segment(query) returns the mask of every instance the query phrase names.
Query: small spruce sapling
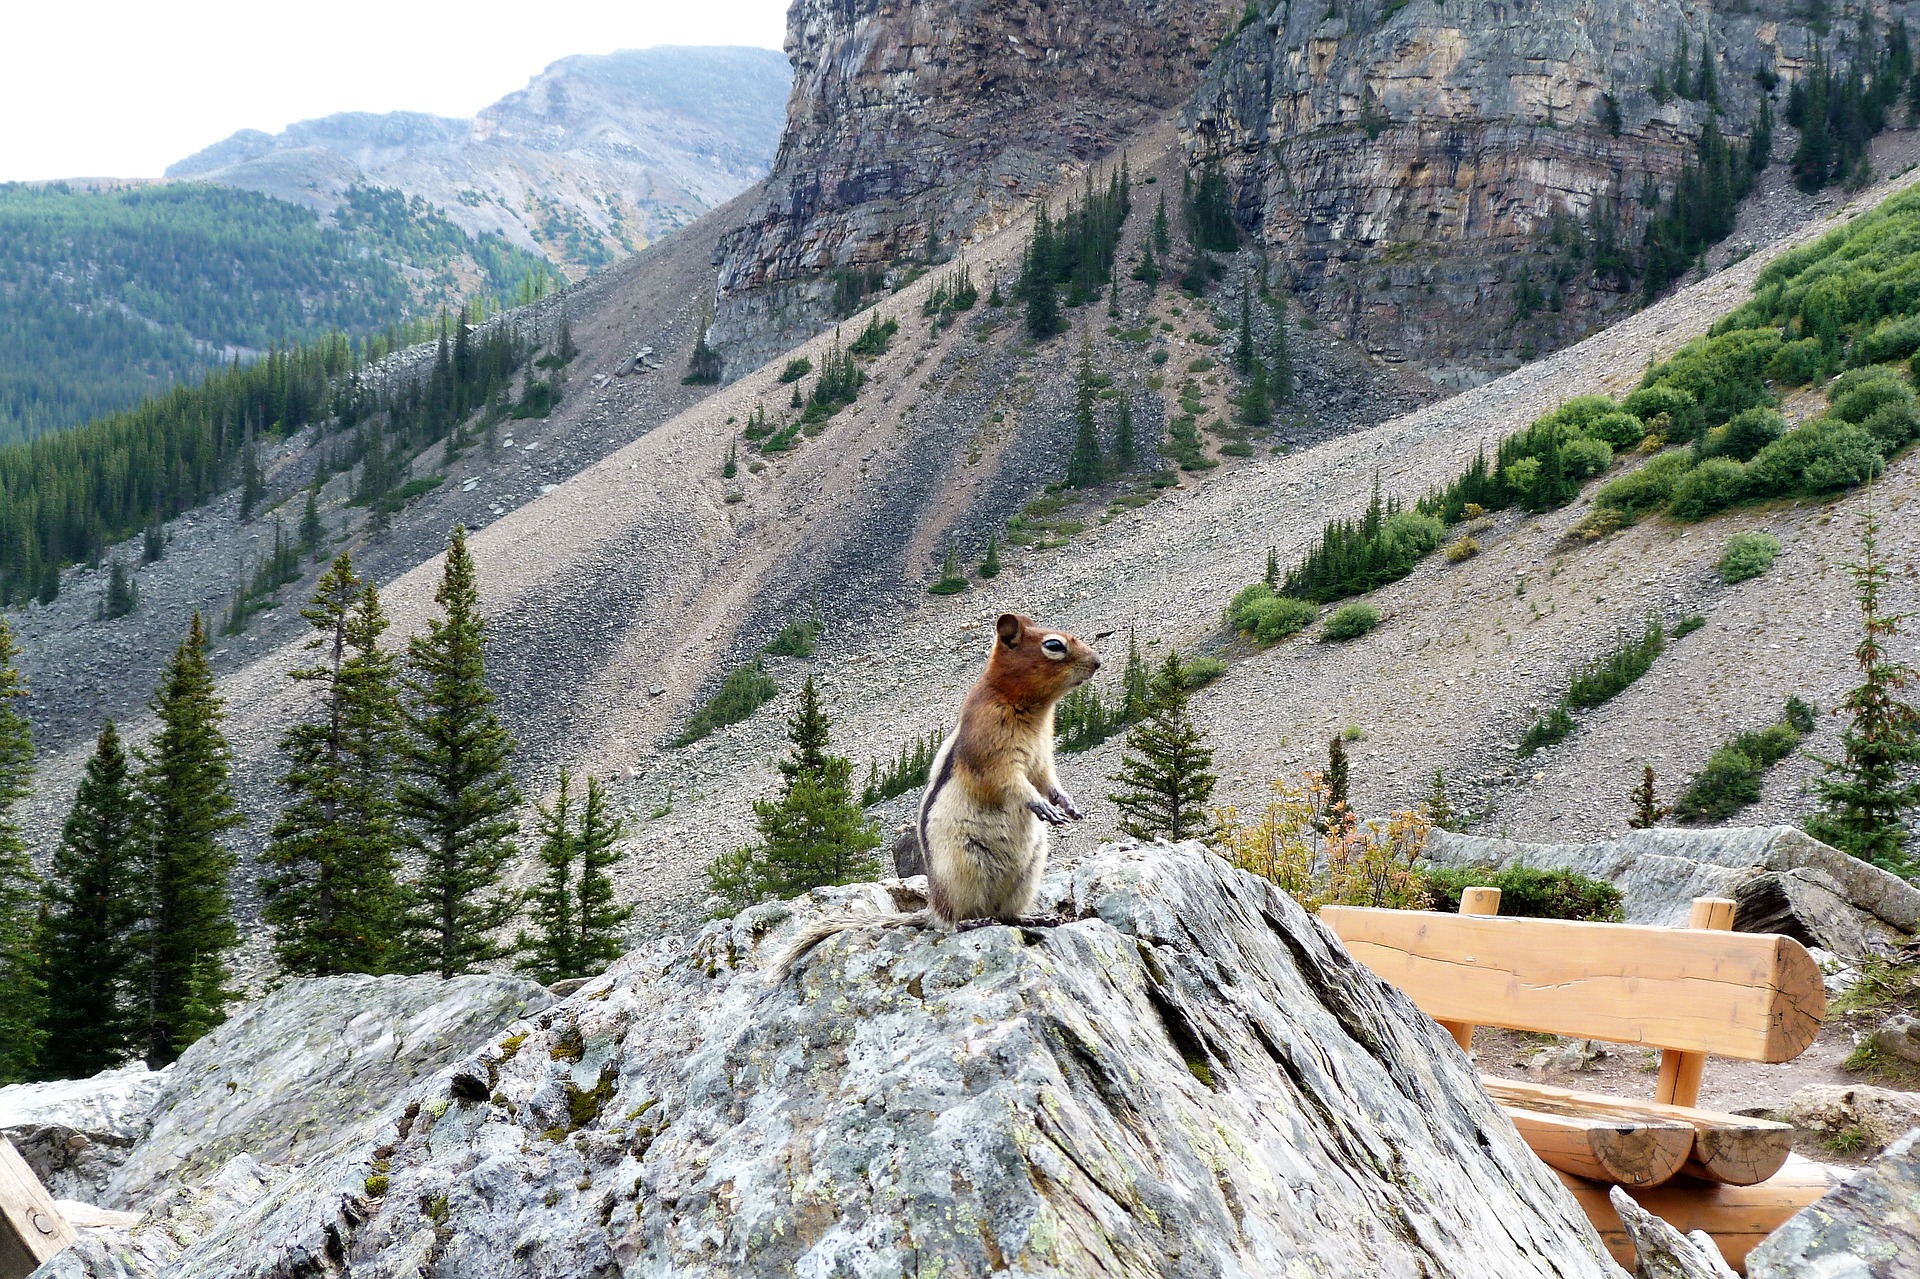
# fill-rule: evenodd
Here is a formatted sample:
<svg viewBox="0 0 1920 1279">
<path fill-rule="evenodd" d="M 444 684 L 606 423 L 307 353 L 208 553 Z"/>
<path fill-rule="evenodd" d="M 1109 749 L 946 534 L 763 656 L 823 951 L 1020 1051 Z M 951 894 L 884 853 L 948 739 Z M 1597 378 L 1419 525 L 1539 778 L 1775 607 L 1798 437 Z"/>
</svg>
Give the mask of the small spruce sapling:
<svg viewBox="0 0 1920 1279">
<path fill-rule="evenodd" d="M 990 535 L 986 550 L 978 569 L 978 575 L 983 579 L 992 579 L 1001 572 L 997 533 Z"/>
<path fill-rule="evenodd" d="M 1185 671 L 1176 652 L 1171 651 L 1151 687 L 1145 715 L 1128 729 L 1120 770 L 1110 777 L 1120 787 L 1109 797 L 1122 814 L 1121 829 L 1143 840 L 1163 836 L 1173 840 L 1201 836 L 1207 829 L 1207 807 L 1218 779 L 1212 771 L 1213 753 L 1191 715 Z"/>
<path fill-rule="evenodd" d="M 1630 793 L 1634 810 L 1627 823 L 1631 829 L 1652 829 L 1659 821 L 1672 814 L 1673 808 L 1659 805 L 1657 801 L 1655 769 L 1649 764 L 1643 766 L 1642 781 Z"/>
<path fill-rule="evenodd" d="M 1436 768 L 1425 804 L 1428 819 L 1433 829 L 1451 832 L 1459 832 L 1465 824 L 1463 815 L 1456 809 L 1448 790 L 1442 769 Z"/>
</svg>

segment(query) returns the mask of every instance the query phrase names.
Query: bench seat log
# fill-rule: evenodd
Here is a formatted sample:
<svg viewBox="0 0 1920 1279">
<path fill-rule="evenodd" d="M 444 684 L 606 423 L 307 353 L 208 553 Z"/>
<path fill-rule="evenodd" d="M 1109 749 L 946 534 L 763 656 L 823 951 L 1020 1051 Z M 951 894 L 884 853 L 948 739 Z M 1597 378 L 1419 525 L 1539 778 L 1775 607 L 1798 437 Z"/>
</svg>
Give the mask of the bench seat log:
<svg viewBox="0 0 1920 1279">
<path fill-rule="evenodd" d="M 1747 1254 L 1789 1218 L 1824 1195 L 1834 1183 L 1829 1169 L 1792 1155 L 1775 1176 L 1758 1185 L 1736 1186 L 1708 1183 L 1681 1176 L 1658 1187 L 1626 1189 L 1637 1202 L 1684 1234 L 1701 1229 L 1712 1237 L 1729 1266 L 1744 1274 Z M 1608 1184 L 1574 1176 L 1556 1169 L 1556 1175 L 1569 1188 L 1615 1259 L 1632 1274 L 1635 1266 L 1635 1251 L 1607 1197 Z"/>
<path fill-rule="evenodd" d="M 1790 1061 L 1812 1043 L 1825 1013 L 1825 993 L 1819 969 L 1802 945 L 1784 936 L 1684 930 L 1641 926 L 1328 906 L 1318 913 L 1355 957 L 1435 1019 L 1770 1062 Z"/>
<path fill-rule="evenodd" d="M 1536 1156 L 1552 1168 L 1578 1176 L 1633 1187 L 1660 1185 L 1675 1176 L 1686 1163 L 1694 1144 L 1694 1130 L 1684 1123 L 1610 1118 L 1536 1111 L 1503 1103 L 1502 1108 Z"/>
<path fill-rule="evenodd" d="M 1766 1181 L 1785 1164 L 1791 1149 L 1792 1127 L 1770 1120 L 1563 1089 L 1542 1084 L 1483 1076 L 1481 1081 L 1491 1096 L 1506 1109 L 1624 1123 L 1679 1124 L 1689 1129 L 1689 1148 L 1683 1172 L 1692 1178 L 1732 1185 L 1753 1185 Z M 1658 1183 L 1621 1181 L 1623 1185 Z"/>
</svg>

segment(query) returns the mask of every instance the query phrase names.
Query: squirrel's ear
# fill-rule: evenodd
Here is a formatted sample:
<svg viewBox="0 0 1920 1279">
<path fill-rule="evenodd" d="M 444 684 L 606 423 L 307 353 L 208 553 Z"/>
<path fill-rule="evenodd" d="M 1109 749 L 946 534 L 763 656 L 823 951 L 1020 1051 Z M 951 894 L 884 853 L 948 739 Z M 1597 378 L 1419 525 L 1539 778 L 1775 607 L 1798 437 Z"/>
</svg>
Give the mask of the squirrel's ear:
<svg viewBox="0 0 1920 1279">
<path fill-rule="evenodd" d="M 1018 647 L 1023 634 L 1022 620 L 1017 614 L 1003 613 L 997 618 L 996 629 L 999 640 L 1008 647 Z"/>
</svg>

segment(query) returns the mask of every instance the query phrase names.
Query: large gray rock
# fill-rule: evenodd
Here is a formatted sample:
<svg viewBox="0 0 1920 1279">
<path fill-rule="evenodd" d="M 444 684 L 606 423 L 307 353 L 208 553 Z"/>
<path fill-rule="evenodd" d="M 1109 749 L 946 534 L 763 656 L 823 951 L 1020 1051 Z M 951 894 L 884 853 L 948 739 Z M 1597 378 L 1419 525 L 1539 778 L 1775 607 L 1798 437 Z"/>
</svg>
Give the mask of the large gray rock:
<svg viewBox="0 0 1920 1279">
<path fill-rule="evenodd" d="M 235 1155 L 201 1184 L 178 1183 L 161 1192 L 131 1228 L 82 1229 L 78 1241 L 34 1271 L 30 1279 L 149 1279 L 164 1272 L 188 1276 L 192 1270 L 170 1270 L 188 1248 L 207 1235 L 223 1229 L 261 1200 L 283 1174 L 260 1164 L 248 1154 Z"/>
<path fill-rule="evenodd" d="M 1441 1029 L 1358 964 L 1290 898 L 1196 846 L 1106 849 L 1048 882 L 1048 895 L 1076 921 L 1050 931 L 858 929 L 822 945 L 789 980 L 769 984 L 767 968 L 795 930 L 838 908 L 897 909 L 904 885 L 820 891 L 793 904 L 768 904 L 626 957 L 608 975 L 420 1085 L 381 1128 L 274 1186 L 259 1203 L 178 1255 L 169 1273 L 208 1278 L 273 1275 L 516 1276 L 975 1275 L 1173 1275 L 1618 1276 L 1582 1213 L 1480 1089 L 1470 1063 Z"/>
<path fill-rule="evenodd" d="M 1781 933 L 1840 954 L 1856 955 L 1867 949 L 1891 950 L 1920 928 L 1920 887 L 1821 843 L 1794 827 L 1776 827 L 1637 830 L 1612 840 L 1586 845 L 1540 844 L 1436 831 L 1427 849 L 1427 858 L 1440 865 L 1567 869 L 1621 886 L 1628 922 L 1684 927 L 1693 897 L 1730 897 L 1739 903 L 1735 927 L 1744 931 Z"/>
<path fill-rule="evenodd" d="M 1866 1085 L 1813 1084 L 1798 1089 L 1780 1111 L 1779 1119 L 1828 1140 L 1841 1139 L 1857 1152 L 1877 1153 L 1892 1146 L 1909 1131 L 1920 1126 L 1920 1094 Z"/>
<path fill-rule="evenodd" d="M 1920 1131 L 1913 1132 L 1888 1149 L 1883 1156 L 1789 1220 L 1748 1255 L 1748 1279 L 1920 1279 Z"/>
<path fill-rule="evenodd" d="M 102 1206 L 139 1210 L 162 1187 L 197 1184 L 243 1152 L 266 1164 L 304 1164 L 365 1136 L 416 1082 L 471 1051 L 510 1022 L 553 1003 L 543 986 L 518 978 L 481 976 L 454 978 L 349 976 L 292 981 L 244 1010 L 190 1047 L 170 1069 L 153 1107 L 152 1129 L 131 1151 L 102 1194 Z"/>
<path fill-rule="evenodd" d="M 141 1061 L 87 1078 L 0 1087 L 0 1137 L 11 1141 L 53 1196 L 91 1202 L 100 1196 L 134 1144 L 150 1130 L 152 1111 L 168 1072 L 152 1072 Z"/>
</svg>

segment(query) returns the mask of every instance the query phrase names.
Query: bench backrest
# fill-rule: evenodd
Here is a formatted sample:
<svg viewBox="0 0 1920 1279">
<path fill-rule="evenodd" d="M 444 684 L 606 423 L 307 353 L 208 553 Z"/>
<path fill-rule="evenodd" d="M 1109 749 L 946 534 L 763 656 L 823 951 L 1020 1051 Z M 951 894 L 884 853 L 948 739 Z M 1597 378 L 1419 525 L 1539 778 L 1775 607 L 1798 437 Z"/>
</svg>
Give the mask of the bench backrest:
<svg viewBox="0 0 1920 1279">
<path fill-rule="evenodd" d="M 1765 1062 L 1791 1061 L 1811 1044 L 1825 1014 L 1822 974 L 1803 946 L 1784 936 L 1596 923 L 1328 906 L 1318 913 L 1354 956 L 1437 1020 L 1494 1026 Z"/>
</svg>

